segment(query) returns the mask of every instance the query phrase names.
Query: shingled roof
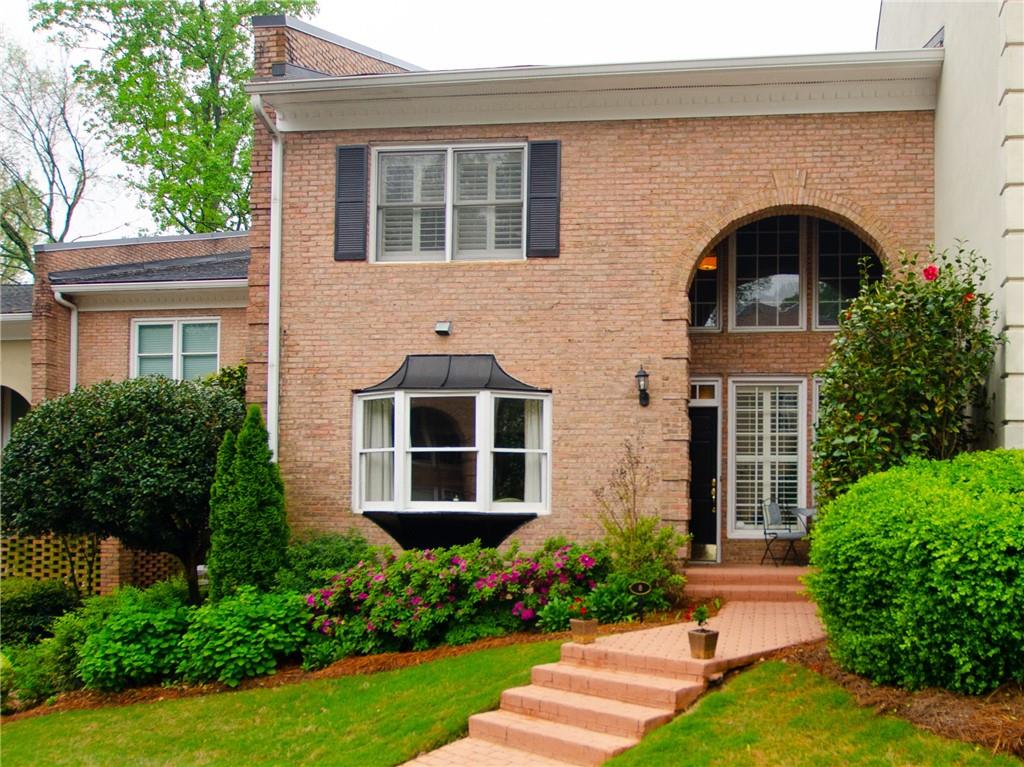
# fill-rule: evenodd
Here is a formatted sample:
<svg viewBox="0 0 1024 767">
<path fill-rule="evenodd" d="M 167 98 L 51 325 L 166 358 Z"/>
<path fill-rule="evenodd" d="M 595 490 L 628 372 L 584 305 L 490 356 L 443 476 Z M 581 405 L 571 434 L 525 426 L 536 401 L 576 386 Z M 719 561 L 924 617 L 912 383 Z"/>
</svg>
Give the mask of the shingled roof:
<svg viewBox="0 0 1024 767">
<path fill-rule="evenodd" d="M 31 313 L 33 298 L 33 284 L 11 284 L 7 285 L 0 285 L 0 314 L 18 314 Z"/>
<path fill-rule="evenodd" d="M 53 285 L 85 284 L 171 282 L 180 282 L 214 280 L 243 280 L 247 278 L 249 250 L 235 252 L 143 262 L 100 266 L 87 268 L 52 272 L 47 276 Z"/>
</svg>

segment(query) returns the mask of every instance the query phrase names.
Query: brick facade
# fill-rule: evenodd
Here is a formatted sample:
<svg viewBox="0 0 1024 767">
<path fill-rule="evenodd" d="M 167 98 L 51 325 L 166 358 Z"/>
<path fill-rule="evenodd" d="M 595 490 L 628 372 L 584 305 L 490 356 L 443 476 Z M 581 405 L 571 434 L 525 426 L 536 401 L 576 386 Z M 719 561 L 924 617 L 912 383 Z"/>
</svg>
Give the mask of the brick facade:
<svg viewBox="0 0 1024 767">
<path fill-rule="evenodd" d="M 356 524 L 381 541 L 379 531 L 350 514 L 351 391 L 383 380 L 409 353 L 493 353 L 512 376 L 553 391 L 553 511 L 517 533 L 531 546 L 552 535 L 584 537 L 594 534 L 592 490 L 606 480 L 627 439 L 642 437 L 659 473 L 659 512 L 685 529 L 688 516 L 688 381 L 692 375 L 783 374 L 807 377 L 825 361 L 828 332 L 689 334 L 686 289 L 698 258 L 725 234 L 751 218 L 798 211 L 835 220 L 854 230 L 891 261 L 897 248 L 924 249 L 932 233 L 932 115 L 930 111 L 601 122 L 287 134 L 286 139 L 283 263 L 280 458 L 294 528 L 341 529 Z M 501 263 L 377 264 L 333 261 L 333 149 L 340 144 L 475 140 L 558 140 L 562 142 L 561 257 Z M 652 406 L 638 408 L 633 374 L 642 362 L 651 373 Z M 265 270 L 267 228 L 254 220 L 252 273 Z M 265 305 L 250 304 L 250 350 L 265 325 Z M 254 210 L 265 217 L 269 173 L 254 180 Z M 764 543 L 727 543 L 726 559 L 749 559 Z M 436 337 L 432 325 L 443 318 L 455 322 L 451 337 Z"/>
</svg>

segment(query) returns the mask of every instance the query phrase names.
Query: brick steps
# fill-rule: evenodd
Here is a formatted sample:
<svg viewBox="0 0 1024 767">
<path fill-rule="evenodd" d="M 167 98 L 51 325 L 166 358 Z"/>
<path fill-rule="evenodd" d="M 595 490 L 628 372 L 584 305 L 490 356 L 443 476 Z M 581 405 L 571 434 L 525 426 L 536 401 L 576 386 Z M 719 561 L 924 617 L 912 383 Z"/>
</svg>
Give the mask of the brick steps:
<svg viewBox="0 0 1024 767">
<path fill-rule="evenodd" d="M 806 601 L 805 588 L 800 578 L 809 571 L 804 567 L 776 567 L 772 566 L 756 567 L 691 566 L 686 571 L 687 582 L 685 595 L 694 600 L 705 600 L 720 596 L 723 600 L 772 602 Z"/>
<path fill-rule="evenodd" d="M 469 720 L 469 738 L 478 738 L 532 753 L 578 765 L 597 766 L 639 742 L 639 737 L 625 737 L 541 719 L 500 709 L 471 716 Z M 521 760 L 518 764 L 529 764 L 528 760 Z"/>
<path fill-rule="evenodd" d="M 535 666 L 532 671 L 532 680 L 534 684 L 558 690 L 573 692 L 675 711 L 683 710 L 699 697 L 705 686 L 703 682 L 687 681 L 649 674 L 581 666 L 570 663 L 560 662 Z"/>
<path fill-rule="evenodd" d="M 675 709 L 653 707 L 585 694 L 543 687 L 537 684 L 505 690 L 501 697 L 501 709 L 507 711 L 584 728 L 592 731 L 608 733 L 625 737 L 641 737 L 649 731 L 673 718 Z"/>
<path fill-rule="evenodd" d="M 532 684 L 503 691 L 500 709 L 469 717 L 469 738 L 415 758 L 404 767 L 558 767 L 562 765 L 599 765 L 636 744 L 647 732 L 667 722 L 698 699 L 708 684 L 727 670 L 749 664 L 774 649 L 824 637 L 812 604 L 797 599 L 787 602 L 732 602 L 710 621 L 722 631 L 717 657 L 703 661 L 690 658 L 686 633 L 694 624 L 674 624 L 599 638 L 595 643 L 583 645 L 571 642 L 562 645 L 560 662 L 534 666 L 531 676 Z M 767 574 L 776 589 L 795 589 L 778 574 Z M 755 582 L 756 573 L 741 573 L 745 587 Z"/>
</svg>

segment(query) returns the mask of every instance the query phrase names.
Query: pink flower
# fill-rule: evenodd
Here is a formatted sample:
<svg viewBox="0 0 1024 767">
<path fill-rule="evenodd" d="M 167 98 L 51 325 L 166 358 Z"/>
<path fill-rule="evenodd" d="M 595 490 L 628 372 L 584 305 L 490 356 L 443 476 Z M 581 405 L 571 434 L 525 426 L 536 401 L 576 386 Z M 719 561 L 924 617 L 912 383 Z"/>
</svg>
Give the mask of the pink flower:
<svg viewBox="0 0 1024 767">
<path fill-rule="evenodd" d="M 418 596 L 413 596 L 410 601 L 410 602 L 413 606 L 417 606 L 422 603 L 422 599 Z"/>
<path fill-rule="evenodd" d="M 595 562 L 593 558 L 586 554 L 582 554 L 579 558 L 580 562 L 584 568 L 588 569 L 594 566 Z"/>
<path fill-rule="evenodd" d="M 939 275 L 939 268 L 932 263 L 924 268 L 923 273 L 923 277 L 925 281 L 934 281 Z"/>
<path fill-rule="evenodd" d="M 374 575 L 373 574 L 372 580 L 376 582 L 381 582 L 385 580 L 385 576 L 383 573 L 379 572 Z"/>
<path fill-rule="evenodd" d="M 520 613 L 520 617 L 523 621 L 527 621 L 532 619 L 535 615 L 535 611 L 529 608 L 524 608 Z"/>
<path fill-rule="evenodd" d="M 309 594 L 306 598 L 306 604 L 311 607 L 315 606 L 316 598 L 314 594 Z"/>
</svg>

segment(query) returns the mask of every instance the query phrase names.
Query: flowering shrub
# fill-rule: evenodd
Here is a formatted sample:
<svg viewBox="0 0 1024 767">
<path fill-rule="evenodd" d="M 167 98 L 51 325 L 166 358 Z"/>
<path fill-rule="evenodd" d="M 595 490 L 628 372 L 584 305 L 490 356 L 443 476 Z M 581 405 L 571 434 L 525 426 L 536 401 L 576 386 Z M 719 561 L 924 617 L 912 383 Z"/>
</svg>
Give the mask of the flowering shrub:
<svg viewBox="0 0 1024 767">
<path fill-rule="evenodd" d="M 571 598 L 585 595 L 606 572 L 606 558 L 601 550 L 554 541 L 532 557 L 521 555 L 516 548 L 505 557 L 476 543 L 447 549 L 405 551 L 399 556 L 383 551 L 332 577 L 327 585 L 308 594 L 305 601 L 313 614 L 311 628 L 335 642 L 333 653 L 321 646 L 306 658 L 312 664 L 344 655 L 426 648 L 444 642 L 461 642 L 534 626 L 539 610 L 554 598 Z"/>
<path fill-rule="evenodd" d="M 994 318 L 990 296 L 980 290 L 985 264 L 974 252 L 961 249 L 931 257 L 923 266 L 919 256 L 902 255 L 902 270 L 863 287 L 861 294 L 842 315 L 827 366 L 821 374 L 821 400 L 814 451 L 814 471 L 819 500 L 832 500 L 860 477 L 901 464 L 912 456 L 946 459 L 966 449 L 984 425 L 985 383 L 1000 338 L 991 331 Z"/>
</svg>

